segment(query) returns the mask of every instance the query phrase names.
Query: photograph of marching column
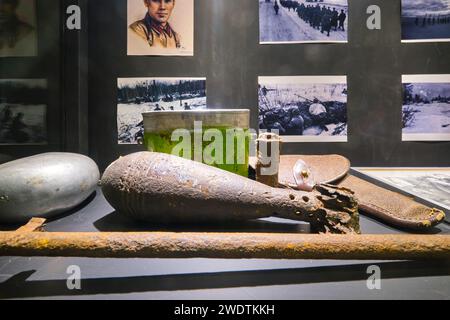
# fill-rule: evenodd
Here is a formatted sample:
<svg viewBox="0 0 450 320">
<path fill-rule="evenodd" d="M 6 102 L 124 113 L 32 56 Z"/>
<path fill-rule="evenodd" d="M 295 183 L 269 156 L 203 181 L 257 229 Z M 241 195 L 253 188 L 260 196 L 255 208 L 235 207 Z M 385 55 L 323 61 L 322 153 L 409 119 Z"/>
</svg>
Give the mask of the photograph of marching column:
<svg viewBox="0 0 450 320">
<path fill-rule="evenodd" d="M 258 93 L 259 99 L 259 129 L 269 131 L 278 130 L 284 142 L 347 142 L 347 81 L 346 76 L 284 76 L 280 77 L 259 77 L 259 89 Z"/>
<path fill-rule="evenodd" d="M 47 81 L 44 79 L 0 79 L 0 90 L 1 94 L 0 101 L 0 145 L 38 145 L 47 144 L 47 123 L 46 119 L 47 111 Z"/>
<path fill-rule="evenodd" d="M 141 143 L 144 135 L 144 129 L 142 113 L 154 111 L 193 110 L 206 109 L 206 78 L 118 78 L 118 99 L 117 112 L 118 144 L 136 144 Z"/>
<path fill-rule="evenodd" d="M 450 0 L 402 0 L 402 42 L 439 42 L 450 41 Z"/>
<path fill-rule="evenodd" d="M 335 43 L 348 42 L 348 0 L 259 0 L 260 44 L 267 44 L 308 43 Z"/>
<path fill-rule="evenodd" d="M 450 74 L 444 75 L 402 75 L 403 89 L 402 126 L 402 141 L 450 141 Z"/>
</svg>

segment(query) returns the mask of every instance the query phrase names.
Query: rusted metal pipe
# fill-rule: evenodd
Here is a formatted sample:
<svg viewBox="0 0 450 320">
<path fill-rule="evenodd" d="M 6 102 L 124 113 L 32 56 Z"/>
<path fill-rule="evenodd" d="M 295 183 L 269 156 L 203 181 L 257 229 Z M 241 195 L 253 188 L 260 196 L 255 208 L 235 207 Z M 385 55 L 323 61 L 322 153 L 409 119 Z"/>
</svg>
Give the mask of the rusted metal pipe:
<svg viewBox="0 0 450 320">
<path fill-rule="evenodd" d="M 79 257 L 112 258 L 228 258 L 232 259 L 249 258 L 274 259 L 336 259 L 359 260 L 405 260 L 428 259 L 450 259 L 450 236 L 430 235 L 338 235 L 243 233 L 168 233 L 164 232 L 140 233 L 59 233 L 37 232 L 19 232 L 0 232 L 0 256 L 56 256 Z"/>
</svg>

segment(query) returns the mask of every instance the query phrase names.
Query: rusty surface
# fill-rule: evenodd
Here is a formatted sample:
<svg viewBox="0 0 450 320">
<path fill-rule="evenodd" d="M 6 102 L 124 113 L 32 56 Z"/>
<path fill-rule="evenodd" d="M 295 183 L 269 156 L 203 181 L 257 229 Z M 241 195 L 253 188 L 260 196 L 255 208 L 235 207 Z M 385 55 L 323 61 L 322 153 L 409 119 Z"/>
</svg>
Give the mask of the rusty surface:
<svg viewBox="0 0 450 320">
<path fill-rule="evenodd" d="M 256 181 L 272 187 L 278 187 L 278 174 L 279 170 L 280 156 L 282 142 L 281 137 L 275 134 L 266 132 L 261 134 L 256 141 L 257 154 L 257 158 L 255 167 L 256 173 Z M 267 172 L 263 172 L 264 170 L 270 168 L 272 169 L 273 174 L 267 174 Z"/>
<path fill-rule="evenodd" d="M 336 155 L 318 155 L 314 156 L 300 155 L 282 155 L 280 158 L 280 169 L 279 173 L 280 187 L 286 187 L 297 189 L 293 173 L 293 168 L 297 160 L 301 160 L 309 165 L 313 174 L 314 178 L 322 183 L 332 183 L 353 190 L 358 201 L 360 211 L 397 228 L 416 230 L 420 231 L 430 229 L 445 220 L 445 213 L 441 210 L 429 207 L 416 201 L 410 197 L 404 195 L 398 192 L 378 186 L 363 179 L 347 174 L 350 168 L 350 164 L 349 160 L 342 156 Z M 255 168 L 255 160 L 251 158 L 250 165 Z"/>
<path fill-rule="evenodd" d="M 36 232 L 0 232 L 0 256 L 56 256 L 114 258 L 233 258 L 296 259 L 340 259 L 363 260 L 450 259 L 450 236 L 428 235 L 328 235 L 297 234 L 211 233 L 166 233 L 162 232 L 148 233 L 58 233 Z"/>
<path fill-rule="evenodd" d="M 44 218 L 35 218 L 37 217 L 30 219 L 28 223 L 25 225 L 16 230 L 16 232 L 31 232 L 44 231 L 44 225 L 46 221 L 46 219 Z"/>
<path fill-rule="evenodd" d="M 165 154 L 146 152 L 139 152 L 119 159 L 110 165 L 104 173 L 101 183 L 103 192 L 108 202 L 120 213 L 135 219 L 152 222 L 172 223 L 211 222 L 254 219 L 275 216 L 309 222 L 314 232 L 325 233 L 359 233 L 359 218 L 356 201 L 352 193 L 347 189 L 330 186 L 321 186 L 313 193 L 273 188 L 241 176 L 193 161 Z"/>
</svg>

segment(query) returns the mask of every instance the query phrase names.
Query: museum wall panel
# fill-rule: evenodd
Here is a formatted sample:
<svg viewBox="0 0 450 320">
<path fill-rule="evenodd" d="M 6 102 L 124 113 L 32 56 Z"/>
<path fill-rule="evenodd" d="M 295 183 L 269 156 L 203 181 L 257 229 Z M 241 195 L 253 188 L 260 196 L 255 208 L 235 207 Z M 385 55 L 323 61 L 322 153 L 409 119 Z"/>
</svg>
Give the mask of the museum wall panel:
<svg viewBox="0 0 450 320">
<path fill-rule="evenodd" d="M 48 0 L 20 0 L 18 4 L 18 15 L 20 19 L 20 24 L 29 26 L 23 33 L 19 33 L 16 41 L 6 44 L 8 36 L 6 32 L 2 34 L 4 42 L 0 54 L 0 80 L 2 84 L 2 92 L 1 111 L 10 108 L 11 119 L 22 113 L 26 129 L 20 137 L 13 134 L 9 128 L 11 124 L 6 123 L 8 119 L 2 118 L 6 125 L 2 128 L 0 143 L 0 162 L 37 153 L 49 151 L 57 151 L 63 149 L 64 125 L 62 119 L 63 109 L 61 105 L 61 72 L 60 61 L 61 53 L 60 2 Z M 33 88 L 39 88 L 32 93 Z M 23 105 L 21 100 L 27 100 Z M 10 89 L 16 87 L 16 91 Z M 16 118 L 19 124 L 20 120 Z"/>
<path fill-rule="evenodd" d="M 450 142 L 402 142 L 402 74 L 435 74 L 450 73 L 450 46 L 449 42 L 429 43 L 401 43 L 401 1 L 383 1 L 349 0 L 348 5 L 348 43 L 320 44 L 316 43 L 288 44 L 259 44 L 259 0 L 195 0 L 194 21 L 194 56 L 127 56 L 127 0 L 98 0 L 88 2 L 89 20 L 89 151 L 102 168 L 120 155 L 144 149 L 137 145 L 118 145 L 117 140 L 117 79 L 129 77 L 206 77 L 208 108 L 247 108 L 251 110 L 251 121 L 253 129 L 258 127 L 258 76 L 301 76 L 316 75 L 327 76 L 346 75 L 348 85 L 348 142 L 331 142 L 286 143 L 282 146 L 285 154 L 320 154 L 337 153 L 349 157 L 354 166 L 447 166 L 450 153 Z M 382 12 L 381 30 L 370 30 L 366 28 L 367 6 L 377 4 Z"/>
<path fill-rule="evenodd" d="M 258 77 L 311 76 L 346 76 L 348 88 L 347 105 L 347 142 L 291 142 L 283 144 L 283 154 L 320 154 L 337 153 L 349 157 L 355 166 L 447 166 L 450 151 L 449 142 L 402 141 L 402 75 L 421 74 L 450 74 L 450 42 L 401 43 L 401 1 L 348 1 L 348 43 L 312 43 L 260 44 L 259 0 L 194 0 L 194 56 L 165 56 L 127 55 L 128 9 L 127 0 L 65 1 L 36 0 L 35 20 L 37 43 L 36 56 L 4 56 L 0 58 L 0 79 L 45 79 L 45 123 L 41 126 L 45 132 L 45 143 L 16 142 L 6 139 L 1 145 L 1 161 L 47 151 L 73 151 L 91 155 L 103 168 L 117 156 L 144 149 L 138 145 L 119 145 L 117 140 L 117 82 L 119 78 L 206 78 L 208 108 L 247 108 L 251 110 L 251 127 L 258 129 Z M 67 5 L 80 5 L 83 14 L 81 31 L 64 29 Z M 367 30 L 366 24 L 368 5 L 378 5 L 381 9 L 381 30 Z"/>
</svg>

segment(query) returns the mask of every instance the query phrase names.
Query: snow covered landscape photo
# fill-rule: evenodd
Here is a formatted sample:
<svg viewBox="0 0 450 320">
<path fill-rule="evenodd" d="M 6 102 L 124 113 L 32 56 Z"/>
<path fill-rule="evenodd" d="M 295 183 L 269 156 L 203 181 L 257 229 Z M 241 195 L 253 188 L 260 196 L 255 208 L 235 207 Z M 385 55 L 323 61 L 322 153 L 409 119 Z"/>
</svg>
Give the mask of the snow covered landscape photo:
<svg viewBox="0 0 450 320">
<path fill-rule="evenodd" d="M 441 41 L 450 41 L 450 0 L 402 0 L 402 42 L 418 42 Z"/>
<path fill-rule="evenodd" d="M 348 42 L 348 0 L 259 0 L 260 44 L 286 43 L 335 42 Z"/>
<path fill-rule="evenodd" d="M 284 142 L 347 142 L 347 87 L 346 76 L 286 76 L 282 77 L 259 77 L 259 130 L 278 130 Z"/>
<path fill-rule="evenodd" d="M 450 140 L 450 75 L 430 75 L 426 76 L 403 76 L 403 94 L 402 125 L 403 141 L 446 141 Z"/>
<path fill-rule="evenodd" d="M 47 83 L 45 79 L 2 79 L 0 82 L 0 145 L 15 145 L 22 144 L 28 145 L 47 144 L 47 139 L 46 114 L 47 108 Z"/>
<path fill-rule="evenodd" d="M 163 111 L 186 110 L 206 109 L 206 78 L 118 78 L 118 101 L 117 112 L 118 144 L 136 144 L 142 142 L 144 130 L 142 113 L 153 111 Z"/>
</svg>

